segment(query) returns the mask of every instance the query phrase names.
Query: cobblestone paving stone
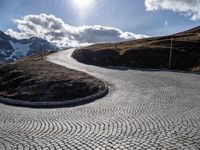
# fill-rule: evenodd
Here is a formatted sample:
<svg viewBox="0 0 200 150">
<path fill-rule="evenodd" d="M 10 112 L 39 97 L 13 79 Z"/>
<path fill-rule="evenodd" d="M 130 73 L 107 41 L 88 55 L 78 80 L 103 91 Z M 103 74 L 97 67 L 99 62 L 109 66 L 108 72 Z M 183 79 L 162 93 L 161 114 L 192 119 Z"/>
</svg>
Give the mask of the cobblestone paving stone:
<svg viewBox="0 0 200 150">
<path fill-rule="evenodd" d="M 17 107 L 0 104 L 0 150 L 19 149 L 55 150 L 59 149 L 88 150 L 109 150 L 113 149 L 120 150 L 128 150 L 133 149 L 140 150 L 149 149 L 155 150 L 159 149 L 166 150 L 182 149 L 189 150 L 196 150 L 200 149 L 200 75 L 161 71 L 142 71 L 118 69 L 110 69 L 102 68 L 80 64 L 69 57 L 72 50 L 62 52 L 49 56 L 49 60 L 68 67 L 81 70 L 96 76 L 99 78 L 109 82 L 110 86 L 110 92 L 106 97 L 84 105 L 70 108 L 44 109 L 36 109 Z"/>
</svg>

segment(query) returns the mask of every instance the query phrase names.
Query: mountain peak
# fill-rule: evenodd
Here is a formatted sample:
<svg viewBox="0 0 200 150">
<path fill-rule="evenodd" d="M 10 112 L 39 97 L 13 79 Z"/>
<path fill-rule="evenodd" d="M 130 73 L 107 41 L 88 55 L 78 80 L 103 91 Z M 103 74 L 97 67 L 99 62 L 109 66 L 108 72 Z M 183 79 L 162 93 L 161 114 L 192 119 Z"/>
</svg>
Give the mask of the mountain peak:
<svg viewBox="0 0 200 150">
<path fill-rule="evenodd" d="M 28 40 L 33 41 L 47 41 L 43 39 L 38 37 L 32 37 Z"/>
</svg>

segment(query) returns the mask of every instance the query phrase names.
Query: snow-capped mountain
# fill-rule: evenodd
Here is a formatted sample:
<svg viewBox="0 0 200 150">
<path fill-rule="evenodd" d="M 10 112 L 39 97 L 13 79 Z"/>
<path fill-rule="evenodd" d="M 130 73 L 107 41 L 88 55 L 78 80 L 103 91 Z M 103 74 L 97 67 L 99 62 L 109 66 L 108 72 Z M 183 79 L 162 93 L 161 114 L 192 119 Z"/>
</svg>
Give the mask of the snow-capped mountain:
<svg viewBox="0 0 200 150">
<path fill-rule="evenodd" d="M 0 32 L 0 63 L 10 62 L 21 58 L 35 54 L 37 54 L 41 52 L 41 50 L 46 51 L 52 51 L 60 49 L 47 41 L 39 38 L 34 37 L 29 39 L 24 39 L 20 40 L 13 38 L 1 31 Z"/>
</svg>

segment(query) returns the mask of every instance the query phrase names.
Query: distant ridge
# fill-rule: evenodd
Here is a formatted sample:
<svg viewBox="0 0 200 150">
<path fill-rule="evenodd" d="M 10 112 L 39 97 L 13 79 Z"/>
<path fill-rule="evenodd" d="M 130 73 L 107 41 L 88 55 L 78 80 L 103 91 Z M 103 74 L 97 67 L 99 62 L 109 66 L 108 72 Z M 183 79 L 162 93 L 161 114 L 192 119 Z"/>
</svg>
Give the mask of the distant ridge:
<svg viewBox="0 0 200 150">
<path fill-rule="evenodd" d="M 190 33 L 200 33 L 200 26 L 199 26 L 197 27 L 196 27 L 186 31 L 178 33 L 178 34 L 182 34 L 181 33 L 183 34 Z"/>
</svg>

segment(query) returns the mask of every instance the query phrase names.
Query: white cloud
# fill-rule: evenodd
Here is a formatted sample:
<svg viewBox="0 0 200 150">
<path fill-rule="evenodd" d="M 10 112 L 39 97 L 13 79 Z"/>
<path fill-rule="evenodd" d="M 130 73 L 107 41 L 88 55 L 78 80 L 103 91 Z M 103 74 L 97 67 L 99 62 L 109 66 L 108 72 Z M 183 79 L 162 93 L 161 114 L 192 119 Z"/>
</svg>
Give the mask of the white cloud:
<svg viewBox="0 0 200 150">
<path fill-rule="evenodd" d="M 71 46 L 81 46 L 90 44 L 94 43 L 107 42 L 117 42 L 129 39 L 137 39 L 146 37 L 148 36 L 136 34 L 129 32 L 124 32 L 119 29 L 110 27 L 100 26 L 102 25 L 86 26 L 78 26 L 78 27 L 67 25 L 69 24 L 64 23 L 64 21 L 52 15 L 41 14 L 39 15 L 30 15 L 26 16 L 21 19 L 17 20 L 14 20 L 20 32 L 13 31 L 12 29 L 8 29 L 6 33 L 12 36 L 13 37 L 20 39 L 34 37 L 38 37 L 43 38 L 57 45 L 62 47 Z"/>
<path fill-rule="evenodd" d="M 171 10 L 171 11 L 180 13 L 188 17 L 190 17 L 191 20 L 195 21 L 199 19 L 200 19 L 200 0 L 145 0 L 145 4 L 147 12 L 148 11 L 165 10 Z"/>
</svg>

